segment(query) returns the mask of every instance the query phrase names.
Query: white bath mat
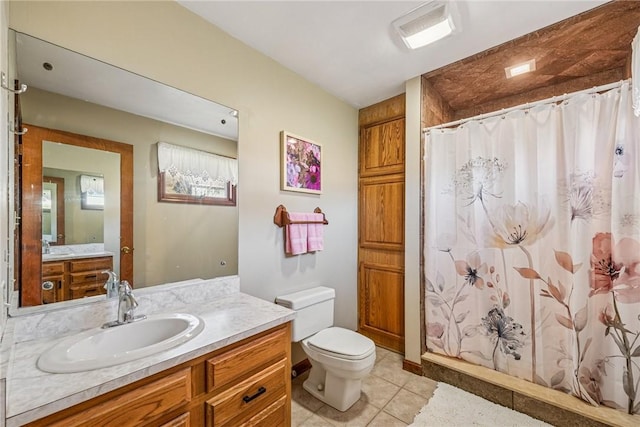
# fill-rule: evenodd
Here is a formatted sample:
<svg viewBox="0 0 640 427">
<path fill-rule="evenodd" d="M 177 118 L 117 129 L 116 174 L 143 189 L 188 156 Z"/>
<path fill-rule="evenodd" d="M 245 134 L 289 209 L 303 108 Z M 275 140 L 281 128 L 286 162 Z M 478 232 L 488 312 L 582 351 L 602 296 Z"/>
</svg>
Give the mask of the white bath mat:
<svg viewBox="0 0 640 427">
<path fill-rule="evenodd" d="M 494 403 L 445 383 L 439 382 L 434 394 L 416 417 L 410 426 L 417 427 L 460 427 L 475 426 L 498 427 L 538 427 L 551 425 L 526 415 Z"/>
</svg>

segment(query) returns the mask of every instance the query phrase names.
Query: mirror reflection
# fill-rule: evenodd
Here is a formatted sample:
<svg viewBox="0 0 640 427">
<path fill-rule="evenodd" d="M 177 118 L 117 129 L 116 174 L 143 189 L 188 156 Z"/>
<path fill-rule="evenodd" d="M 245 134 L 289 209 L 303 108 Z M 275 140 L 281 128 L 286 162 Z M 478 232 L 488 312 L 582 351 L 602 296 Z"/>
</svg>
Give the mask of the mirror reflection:
<svg viewBox="0 0 640 427">
<path fill-rule="evenodd" d="M 237 114 L 234 110 L 20 33 L 15 33 L 15 78 L 30 88 L 19 96 L 19 110 L 16 115 L 29 130 L 22 138 L 23 152 L 20 206 L 23 214 L 20 229 L 20 265 L 16 265 L 16 293 L 21 306 L 38 305 L 102 294 L 107 277 L 103 272 L 107 267 L 137 287 L 141 287 L 196 278 L 209 278 L 237 273 Z M 188 164 L 200 164 L 200 157 L 209 159 L 205 168 L 181 170 L 179 163 L 159 166 L 158 153 L 164 143 L 198 154 Z M 186 201 L 178 189 L 189 183 L 190 193 Z M 175 197 L 160 197 L 167 192 Z"/>
</svg>

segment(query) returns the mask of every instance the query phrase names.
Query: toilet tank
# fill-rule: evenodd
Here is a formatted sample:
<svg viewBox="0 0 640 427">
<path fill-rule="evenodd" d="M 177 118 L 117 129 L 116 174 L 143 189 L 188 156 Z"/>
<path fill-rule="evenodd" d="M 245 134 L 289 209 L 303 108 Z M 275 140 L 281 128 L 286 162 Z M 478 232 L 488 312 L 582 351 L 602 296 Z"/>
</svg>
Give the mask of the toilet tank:
<svg viewBox="0 0 640 427">
<path fill-rule="evenodd" d="M 281 296 L 276 298 L 276 303 L 296 311 L 298 313 L 292 323 L 292 341 L 297 342 L 333 325 L 335 290 L 327 287 L 317 287 Z"/>
</svg>

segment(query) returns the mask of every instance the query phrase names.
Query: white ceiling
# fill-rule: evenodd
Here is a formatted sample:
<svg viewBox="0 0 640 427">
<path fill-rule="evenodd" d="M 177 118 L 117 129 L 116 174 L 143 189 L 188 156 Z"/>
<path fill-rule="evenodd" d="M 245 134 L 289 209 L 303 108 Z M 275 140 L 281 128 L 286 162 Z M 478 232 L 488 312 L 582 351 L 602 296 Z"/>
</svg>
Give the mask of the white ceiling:
<svg viewBox="0 0 640 427">
<path fill-rule="evenodd" d="M 433 44 L 414 51 L 408 51 L 392 30 L 392 21 L 425 2 L 389 1 L 239 1 L 177 0 L 180 4 L 214 24 L 221 29 L 352 105 L 361 108 L 404 92 L 405 81 L 595 7 L 606 2 L 598 0 L 513 0 L 509 1 L 469 0 L 456 2 L 460 17 L 461 31 Z"/>
</svg>

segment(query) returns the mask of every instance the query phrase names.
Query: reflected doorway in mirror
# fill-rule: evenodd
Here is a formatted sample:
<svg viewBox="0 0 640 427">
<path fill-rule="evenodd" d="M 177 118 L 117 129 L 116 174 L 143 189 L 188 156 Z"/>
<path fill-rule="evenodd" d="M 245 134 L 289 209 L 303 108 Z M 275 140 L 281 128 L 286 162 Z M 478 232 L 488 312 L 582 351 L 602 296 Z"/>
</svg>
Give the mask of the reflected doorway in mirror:
<svg viewBox="0 0 640 427">
<path fill-rule="evenodd" d="M 65 219 L 64 178 L 49 176 L 43 176 L 42 219 L 42 235 L 43 245 L 46 240 L 48 245 L 65 245 Z"/>
</svg>

